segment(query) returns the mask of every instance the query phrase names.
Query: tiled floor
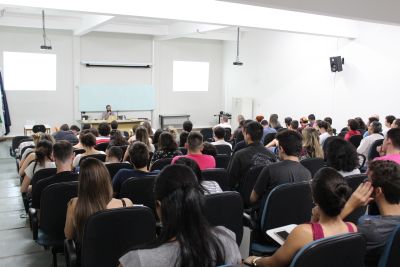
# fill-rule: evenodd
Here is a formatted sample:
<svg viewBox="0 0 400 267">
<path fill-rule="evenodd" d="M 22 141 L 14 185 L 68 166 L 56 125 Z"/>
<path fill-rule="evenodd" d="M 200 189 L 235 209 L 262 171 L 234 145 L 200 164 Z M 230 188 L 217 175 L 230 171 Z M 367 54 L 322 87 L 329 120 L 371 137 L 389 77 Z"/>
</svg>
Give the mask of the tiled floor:
<svg viewBox="0 0 400 267">
<path fill-rule="evenodd" d="M 21 216 L 25 215 L 22 202 L 21 196 L 19 192 L 19 178 L 16 169 L 15 159 L 9 157 L 9 150 L 10 142 L 1 142 L 0 145 L 0 266 L 37 267 L 46 267 L 52 265 L 52 259 L 51 252 L 45 250 L 34 242 L 32 238 L 32 234 L 27 223 L 27 219 Z M 58 256 L 58 266 L 65 266 L 63 255 Z"/>
</svg>

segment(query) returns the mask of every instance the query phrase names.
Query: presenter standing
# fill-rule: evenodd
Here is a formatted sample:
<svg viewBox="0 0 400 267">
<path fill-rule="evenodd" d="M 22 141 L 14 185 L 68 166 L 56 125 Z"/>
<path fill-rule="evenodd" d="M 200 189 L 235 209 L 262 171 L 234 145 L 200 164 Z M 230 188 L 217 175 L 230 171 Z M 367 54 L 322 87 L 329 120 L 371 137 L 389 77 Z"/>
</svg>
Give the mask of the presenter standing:
<svg viewBox="0 0 400 267">
<path fill-rule="evenodd" d="M 105 110 L 102 114 L 102 120 L 108 120 L 110 116 L 116 116 L 116 113 L 111 110 L 111 106 L 109 105 L 106 106 L 106 112 Z"/>
</svg>

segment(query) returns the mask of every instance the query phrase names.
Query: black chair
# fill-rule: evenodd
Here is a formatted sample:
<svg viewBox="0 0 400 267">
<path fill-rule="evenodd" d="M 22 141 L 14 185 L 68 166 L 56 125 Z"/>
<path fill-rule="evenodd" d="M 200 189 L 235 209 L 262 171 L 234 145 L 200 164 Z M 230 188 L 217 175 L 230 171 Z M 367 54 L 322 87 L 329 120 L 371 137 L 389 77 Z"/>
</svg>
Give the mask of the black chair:
<svg viewBox="0 0 400 267">
<path fill-rule="evenodd" d="M 85 149 L 74 149 L 73 152 L 75 156 L 79 154 L 81 154 L 85 153 Z"/>
<path fill-rule="evenodd" d="M 100 211 L 90 216 L 85 224 L 80 253 L 80 259 L 77 258 L 77 253 L 74 241 L 70 240 L 65 240 L 64 246 L 64 250 L 67 266 L 72 267 L 79 266 L 83 267 L 92 266 L 101 267 L 118 266 L 118 259 L 131 248 L 137 246 L 153 241 L 156 237 L 156 221 L 150 209 L 146 207 L 135 206 L 127 208 L 111 209 Z"/>
<path fill-rule="evenodd" d="M 39 124 L 41 125 L 34 125 L 32 128 L 32 132 L 34 133 L 43 132 L 41 133 L 46 133 L 46 129 L 45 125 Z"/>
<path fill-rule="evenodd" d="M 162 159 L 156 160 L 153 164 L 150 169 L 150 171 L 158 170 L 162 170 L 165 167 L 171 164 L 172 160 L 172 158 L 164 158 Z"/>
<path fill-rule="evenodd" d="M 365 166 L 367 158 L 366 157 L 364 154 L 361 154 L 357 153 L 359 160 L 359 169 L 363 174 L 366 171 L 367 167 Z"/>
<path fill-rule="evenodd" d="M 103 142 L 105 143 L 100 143 L 95 146 L 95 149 L 101 151 L 105 152 L 109 145 L 109 142 Z"/>
<path fill-rule="evenodd" d="M 375 158 L 380 156 L 378 152 L 377 153 L 377 148 L 378 146 L 382 146 L 383 143 L 383 139 L 379 139 L 381 140 L 377 140 L 372 144 L 368 154 L 368 161 L 372 161 Z"/>
<path fill-rule="evenodd" d="M 145 177 L 134 177 L 127 180 L 121 185 L 119 196 L 121 198 L 128 198 L 135 204 L 141 204 L 150 208 L 156 216 L 155 206 L 155 202 L 153 190 L 155 181 L 155 176 L 147 176 Z"/>
<path fill-rule="evenodd" d="M 211 128 L 204 128 L 200 130 L 200 134 L 201 133 L 203 137 L 203 141 L 211 141 L 213 138 L 213 129 Z"/>
<path fill-rule="evenodd" d="M 90 154 L 92 155 L 87 155 L 82 157 L 79 162 L 79 164 L 80 166 L 82 162 L 87 158 L 95 158 L 103 162 L 105 162 L 106 158 L 106 154 Z"/>
<path fill-rule="evenodd" d="M 391 235 L 386 243 L 385 247 L 379 261 L 378 266 L 379 267 L 398 267 L 400 262 L 400 225 L 395 228 L 395 229 Z"/>
<path fill-rule="evenodd" d="M 219 154 L 215 156 L 216 166 L 216 168 L 222 168 L 227 169 L 229 163 L 230 157 L 229 155 L 219 155 Z"/>
<path fill-rule="evenodd" d="M 348 234 L 343 234 L 317 240 L 308 244 L 299 251 L 296 254 L 290 265 L 290 267 L 344 267 L 364 267 L 364 259 L 366 252 L 366 242 L 364 236 L 359 233 L 350 233 Z"/>
<path fill-rule="evenodd" d="M 326 162 L 321 158 L 310 158 L 302 160 L 300 162 L 303 166 L 309 170 L 313 178 L 317 171 L 324 167 L 326 167 Z"/>
<path fill-rule="evenodd" d="M 15 151 L 22 142 L 23 140 L 27 139 L 34 140 L 28 136 L 16 136 L 12 139 L 12 143 L 10 149 L 10 155 L 11 157 L 15 157 L 16 156 Z"/>
<path fill-rule="evenodd" d="M 38 182 L 44 179 L 54 175 L 57 173 L 57 169 L 55 168 L 47 168 L 39 170 L 38 170 L 33 176 L 31 180 L 32 190 L 33 190 Z"/>
<path fill-rule="evenodd" d="M 269 133 L 264 137 L 263 144 L 265 146 L 275 139 L 276 135 L 276 133 Z"/>
<path fill-rule="evenodd" d="M 250 197 L 255 184 L 257 181 L 259 175 L 265 166 L 263 165 L 257 165 L 259 166 L 254 166 L 249 169 L 246 173 L 242 183 L 240 184 L 239 185 L 239 191 L 243 199 L 244 204 L 246 208 L 253 206 L 250 202 Z"/>
<path fill-rule="evenodd" d="M 353 192 L 357 189 L 359 185 L 367 179 L 367 175 L 365 174 L 356 174 L 358 175 L 353 175 L 345 177 L 345 179 L 352 190 Z M 357 224 L 359 218 L 364 215 L 366 214 L 367 207 L 366 206 L 364 207 L 360 207 L 347 216 L 344 220 L 347 221 L 354 222 L 352 223 Z"/>
<path fill-rule="evenodd" d="M 20 158 L 22 158 L 22 156 L 28 148 L 35 148 L 35 146 L 33 145 L 28 145 L 30 146 L 26 146 L 21 149 L 20 154 Z"/>
<path fill-rule="evenodd" d="M 278 248 L 277 243 L 267 236 L 266 232 L 267 230 L 291 224 L 301 224 L 309 221 L 311 212 L 314 205 L 312 200 L 309 182 L 301 182 L 297 183 L 290 183 L 279 185 L 272 190 L 269 195 L 264 197 L 262 201 L 264 204 L 261 210 L 260 219 L 260 225 L 259 229 L 261 233 L 261 238 L 257 241 L 253 240 L 258 231 L 252 231 L 250 246 L 250 248 L 252 255 L 259 255 L 272 254 Z M 259 230 L 254 227 L 255 223 L 253 221 L 251 229 L 255 230 Z"/>
<path fill-rule="evenodd" d="M 208 169 L 202 170 L 202 176 L 203 180 L 205 180 L 216 181 L 224 192 L 230 190 L 228 178 L 228 175 L 226 169 L 220 168 L 216 168 L 214 169 Z"/>
<path fill-rule="evenodd" d="M 239 193 L 231 191 L 233 192 L 227 192 L 205 195 L 205 214 L 211 226 L 223 226 L 235 233 L 238 246 L 240 246 L 241 241 L 243 236 L 243 205 L 241 197 Z"/>
<path fill-rule="evenodd" d="M 363 136 L 361 135 L 353 135 L 355 136 L 351 136 L 349 140 L 349 142 L 355 146 L 355 148 L 359 148 L 357 147 L 359 146 L 361 141 L 363 138 Z"/>
<path fill-rule="evenodd" d="M 42 193 L 40 207 L 40 226 L 39 224 L 38 215 L 36 209 L 33 208 L 29 209 L 33 238 L 38 244 L 46 248 L 51 248 L 53 257 L 53 266 L 57 266 L 57 255 L 55 254 L 62 252 L 63 248 L 63 243 L 65 238 L 64 233 L 64 228 L 66 219 L 67 205 L 71 198 L 77 197 L 78 182 L 71 182 L 69 183 L 61 183 L 53 184 L 45 188 Z"/>
<path fill-rule="evenodd" d="M 111 179 L 114 177 L 117 172 L 121 169 L 131 169 L 134 167 L 130 164 L 125 162 L 120 162 L 122 163 L 113 163 L 105 164 L 106 167 L 110 175 Z"/>
<path fill-rule="evenodd" d="M 178 150 L 181 151 L 182 154 L 185 155 L 187 154 L 187 148 L 183 147 L 179 147 Z"/>
<path fill-rule="evenodd" d="M 232 150 L 230 146 L 228 145 L 221 144 L 219 145 L 215 145 L 217 151 L 217 155 L 218 154 L 222 155 L 221 154 L 230 156 L 232 152 Z"/>
</svg>

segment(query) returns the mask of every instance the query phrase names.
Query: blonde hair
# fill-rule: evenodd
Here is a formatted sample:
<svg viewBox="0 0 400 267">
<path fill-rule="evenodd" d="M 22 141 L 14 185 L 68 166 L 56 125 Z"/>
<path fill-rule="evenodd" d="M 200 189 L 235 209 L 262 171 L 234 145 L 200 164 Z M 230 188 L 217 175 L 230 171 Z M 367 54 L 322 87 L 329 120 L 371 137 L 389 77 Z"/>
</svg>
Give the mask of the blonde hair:
<svg viewBox="0 0 400 267">
<path fill-rule="evenodd" d="M 314 128 L 309 127 L 304 129 L 303 129 L 302 133 L 303 137 L 303 148 L 305 148 L 309 154 L 310 157 L 315 158 L 324 158 L 324 154 L 319 140 L 319 136 L 317 130 Z"/>
</svg>

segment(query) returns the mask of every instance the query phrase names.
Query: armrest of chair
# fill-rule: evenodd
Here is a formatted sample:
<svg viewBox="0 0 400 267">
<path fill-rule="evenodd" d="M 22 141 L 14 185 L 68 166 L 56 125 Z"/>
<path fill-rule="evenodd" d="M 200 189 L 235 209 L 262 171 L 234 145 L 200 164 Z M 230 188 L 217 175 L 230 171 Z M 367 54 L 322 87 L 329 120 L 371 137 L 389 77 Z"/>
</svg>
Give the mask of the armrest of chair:
<svg viewBox="0 0 400 267">
<path fill-rule="evenodd" d="M 38 236 L 38 229 L 39 227 L 38 222 L 39 224 L 37 210 L 33 208 L 29 208 L 29 212 L 30 224 L 32 231 L 33 236 L 33 240 L 37 240 Z"/>
<path fill-rule="evenodd" d="M 253 219 L 251 215 L 245 212 L 243 212 L 243 225 L 248 227 L 253 230 L 257 229 L 257 224 L 255 220 Z"/>
<path fill-rule="evenodd" d="M 76 267 L 77 265 L 77 259 L 76 246 L 74 241 L 72 240 L 65 239 L 64 242 L 64 251 L 67 267 Z"/>
</svg>

